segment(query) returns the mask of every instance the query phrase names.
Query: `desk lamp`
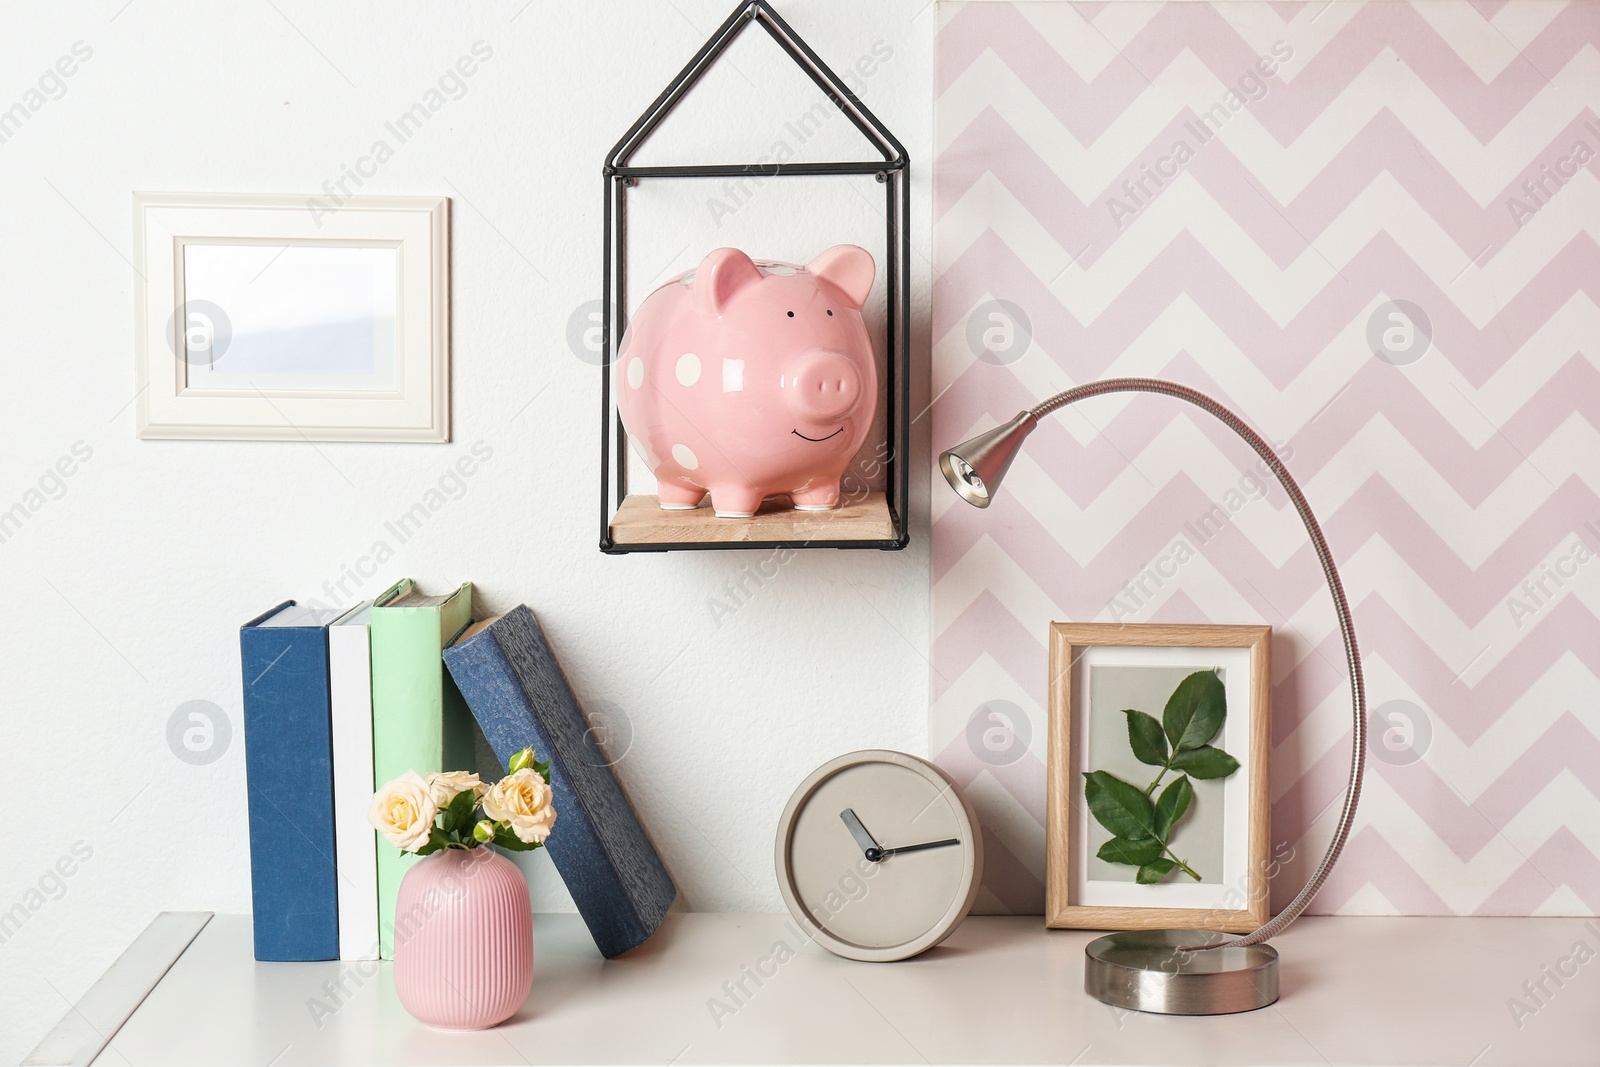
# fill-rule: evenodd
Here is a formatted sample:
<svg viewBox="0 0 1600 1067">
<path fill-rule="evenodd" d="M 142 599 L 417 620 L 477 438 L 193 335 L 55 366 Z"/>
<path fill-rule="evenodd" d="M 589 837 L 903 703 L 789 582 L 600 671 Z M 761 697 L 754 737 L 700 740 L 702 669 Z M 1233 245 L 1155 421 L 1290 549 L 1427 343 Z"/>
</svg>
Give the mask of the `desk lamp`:
<svg viewBox="0 0 1600 1067">
<path fill-rule="evenodd" d="M 1187 402 L 1214 416 L 1252 447 L 1285 489 L 1306 529 L 1328 584 L 1341 630 L 1352 693 L 1353 735 L 1350 773 L 1338 822 L 1325 856 L 1293 901 L 1263 926 L 1244 936 L 1194 930 L 1149 930 L 1115 933 L 1094 939 L 1086 948 L 1085 990 L 1099 1000 L 1123 1008 L 1163 1014 L 1208 1015 L 1248 1011 L 1266 1006 L 1278 1000 L 1278 952 L 1267 943 L 1301 915 L 1326 881 L 1350 833 L 1360 794 L 1366 747 L 1364 683 L 1358 647 L 1342 583 L 1318 522 L 1296 483 L 1267 443 L 1234 413 L 1205 394 L 1170 381 L 1148 378 L 1115 378 L 1064 390 L 1003 424 L 942 453 L 939 466 L 950 485 L 963 500 L 979 508 L 988 507 L 1026 437 L 1042 417 L 1082 400 L 1112 393 L 1134 392 L 1159 394 Z"/>
</svg>

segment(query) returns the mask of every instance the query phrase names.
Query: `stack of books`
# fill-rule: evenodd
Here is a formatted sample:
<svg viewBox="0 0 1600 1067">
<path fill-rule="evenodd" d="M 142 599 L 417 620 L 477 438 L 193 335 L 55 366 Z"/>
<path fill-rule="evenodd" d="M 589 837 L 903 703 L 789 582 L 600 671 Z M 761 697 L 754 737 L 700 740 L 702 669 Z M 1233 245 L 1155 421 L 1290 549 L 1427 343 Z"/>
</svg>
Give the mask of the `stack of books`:
<svg viewBox="0 0 1600 1067">
<path fill-rule="evenodd" d="M 502 768 L 475 766 L 473 715 L 501 762 L 526 745 L 551 762 L 558 826 L 546 846 L 602 952 L 609 957 L 636 946 L 653 932 L 677 893 L 574 698 L 530 610 L 525 607 L 473 624 L 470 582 L 445 595 L 428 596 L 404 579 L 376 598 L 342 611 L 283 603 L 245 624 L 240 633 L 256 959 L 278 961 L 392 959 L 395 909 L 400 880 L 415 858 L 380 840 L 366 819 L 375 787 L 406 772 L 469 769 L 490 781 Z"/>
</svg>

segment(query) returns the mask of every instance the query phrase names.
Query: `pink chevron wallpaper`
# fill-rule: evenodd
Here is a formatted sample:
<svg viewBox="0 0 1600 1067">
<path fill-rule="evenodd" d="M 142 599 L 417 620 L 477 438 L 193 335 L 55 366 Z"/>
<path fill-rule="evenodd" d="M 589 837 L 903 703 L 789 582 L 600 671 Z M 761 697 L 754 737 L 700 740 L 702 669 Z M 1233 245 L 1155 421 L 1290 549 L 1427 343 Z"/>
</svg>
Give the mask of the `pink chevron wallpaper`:
<svg viewBox="0 0 1600 1067">
<path fill-rule="evenodd" d="M 1600 139 L 1600 4 L 1532 1 L 1316 3 L 940 3 L 937 46 L 932 434 L 937 451 L 1066 386 L 1120 373 L 1165 376 L 1208 391 L 1249 418 L 1279 449 L 1321 517 L 1351 596 L 1368 672 L 1373 752 L 1359 825 L 1314 911 L 1354 913 L 1593 914 L 1600 905 L 1600 446 L 1599 197 L 1594 166 Z M 1042 912 L 1047 623 L 1071 621 L 1267 622 L 1274 627 L 1273 838 L 1295 850 L 1273 893 L 1280 907 L 1322 855 L 1342 791 L 1349 743 L 1348 693 L 1332 610 L 1308 543 L 1281 490 L 1266 490 L 1245 447 L 1200 413 L 1156 397 L 1093 400 L 1040 426 L 988 512 L 967 508 L 940 483 L 933 486 L 932 752 L 967 788 L 986 825 L 988 868 L 980 911 Z"/>
</svg>

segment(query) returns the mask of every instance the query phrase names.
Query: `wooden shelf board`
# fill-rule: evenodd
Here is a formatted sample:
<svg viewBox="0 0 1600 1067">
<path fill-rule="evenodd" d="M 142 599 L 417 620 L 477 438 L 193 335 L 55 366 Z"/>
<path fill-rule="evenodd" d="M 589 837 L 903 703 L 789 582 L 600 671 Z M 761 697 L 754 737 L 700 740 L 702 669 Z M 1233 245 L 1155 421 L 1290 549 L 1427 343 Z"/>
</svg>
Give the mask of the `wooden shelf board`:
<svg viewBox="0 0 1600 1067">
<path fill-rule="evenodd" d="M 799 541 L 886 541 L 894 538 L 894 526 L 884 492 L 872 492 L 858 499 L 844 501 L 838 509 L 826 512 L 795 511 L 784 496 L 766 500 L 756 515 L 747 519 L 718 519 L 708 505 L 691 511 L 662 511 L 654 495 L 630 494 L 610 520 L 612 542 L 622 545 Z"/>
</svg>

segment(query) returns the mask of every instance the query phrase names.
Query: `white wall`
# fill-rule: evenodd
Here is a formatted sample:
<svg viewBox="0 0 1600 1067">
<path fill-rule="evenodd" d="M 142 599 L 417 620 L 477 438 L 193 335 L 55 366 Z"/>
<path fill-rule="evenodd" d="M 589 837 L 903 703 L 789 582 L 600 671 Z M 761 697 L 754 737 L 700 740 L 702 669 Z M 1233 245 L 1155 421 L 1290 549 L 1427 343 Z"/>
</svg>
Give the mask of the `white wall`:
<svg viewBox="0 0 1600 1067">
<path fill-rule="evenodd" d="M 0 111 L 19 101 L 78 41 L 93 52 L 0 147 L 0 426 L 0 506 L 41 504 L 0 546 L 8 605 L 0 633 L 1 762 L 11 799 L 0 862 L 0 911 L 21 903 L 27 920 L 0 943 L 0 1063 L 20 1056 L 160 909 L 249 910 L 249 877 L 236 627 L 282 598 L 354 600 L 406 574 L 435 591 L 470 577 L 485 611 L 528 602 L 540 616 L 581 698 L 622 710 L 635 738 L 619 769 L 692 909 L 779 910 L 770 854 L 776 818 L 790 790 L 816 763 L 857 746 L 927 749 L 927 562 L 922 503 L 913 548 L 903 554 L 803 552 L 765 583 L 746 578 L 762 557 L 744 552 L 603 557 L 597 550 L 597 372 L 568 348 L 569 316 L 598 295 L 603 154 L 727 13 L 729 0 L 450 3 L 105 1 L 92 4 L 12 6 L 0 20 Z M 352 164 L 478 40 L 494 54 L 360 192 L 454 197 L 454 442 L 447 446 L 140 442 L 134 438 L 130 194 L 134 189 L 312 193 Z M 915 163 L 916 364 L 926 366 L 932 7 L 927 1 L 782 0 L 778 8 L 826 59 L 847 67 L 881 40 L 893 52 L 863 84 L 863 97 L 906 143 Z M 787 211 L 765 224 L 755 203 L 729 229 L 706 224 L 701 253 L 734 231 L 785 245 L 749 251 L 802 257 L 835 241 L 837 226 L 819 212 Z M 709 95 L 725 115 L 717 129 L 751 129 L 756 148 L 814 100 L 777 99 L 762 119 L 733 119 L 769 73 L 768 52 L 741 50 L 737 77 Z M 167 721 L 182 703 L 219 705 L 234 734 L 220 760 L 191 766 L 168 748 Z M 385 529 L 478 441 L 494 453 L 419 535 L 402 543 Z M 375 576 L 338 590 L 333 583 L 382 541 L 395 555 Z M 571 905 L 543 859 L 534 890 L 552 908 Z M 925 499 L 926 433 L 919 423 L 912 480 Z M 84 459 L 60 482 L 44 476 L 75 449 Z M 711 597 L 739 608 L 717 619 Z"/>
</svg>

